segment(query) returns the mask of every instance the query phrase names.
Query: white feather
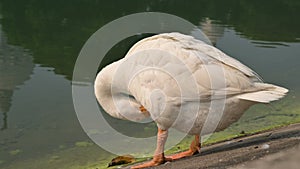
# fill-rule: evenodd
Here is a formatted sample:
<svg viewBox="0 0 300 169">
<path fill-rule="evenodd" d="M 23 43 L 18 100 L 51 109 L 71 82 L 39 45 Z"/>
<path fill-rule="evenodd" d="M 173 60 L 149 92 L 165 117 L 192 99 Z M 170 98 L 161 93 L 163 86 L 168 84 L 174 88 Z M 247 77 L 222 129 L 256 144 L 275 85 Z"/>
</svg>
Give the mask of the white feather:
<svg viewBox="0 0 300 169">
<path fill-rule="evenodd" d="M 265 88 L 261 91 L 254 92 L 238 95 L 240 96 L 236 96 L 240 99 L 247 100 L 251 101 L 264 103 L 268 103 L 272 101 L 278 100 L 283 97 L 285 96 L 288 91 L 288 89 L 270 84 L 262 83 L 255 83 L 256 87 L 259 88 Z"/>
</svg>

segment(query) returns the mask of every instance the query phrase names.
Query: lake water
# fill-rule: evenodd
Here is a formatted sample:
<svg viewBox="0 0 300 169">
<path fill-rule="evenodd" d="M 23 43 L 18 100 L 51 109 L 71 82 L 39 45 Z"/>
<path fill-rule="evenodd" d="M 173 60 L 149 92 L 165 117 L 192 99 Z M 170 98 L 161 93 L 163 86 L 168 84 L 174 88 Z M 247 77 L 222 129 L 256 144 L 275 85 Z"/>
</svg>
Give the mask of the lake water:
<svg viewBox="0 0 300 169">
<path fill-rule="evenodd" d="M 146 1 L 112 1 L 104 3 L 97 0 L 86 1 L 82 0 L 62 1 L 49 0 L 37 1 L 22 1 L 0 0 L 0 142 L 0 168 L 57 168 L 70 168 L 74 163 L 78 166 L 85 165 L 87 161 L 100 161 L 106 159 L 112 155 L 96 146 L 91 149 L 91 141 L 80 126 L 73 107 L 71 85 L 72 73 L 76 59 L 82 47 L 89 37 L 102 26 L 113 20 L 126 15 L 139 12 L 164 12 L 179 16 L 193 23 L 204 31 L 216 47 L 244 63 L 256 71 L 266 82 L 281 85 L 290 89 L 289 97 L 293 99 L 288 102 L 289 106 L 294 107 L 299 104 L 300 82 L 299 74 L 300 70 L 300 2 L 296 0 L 280 0 L 269 2 L 256 0 L 252 1 L 240 0 L 219 1 L 215 0 L 179 1 L 172 0 Z M 106 119 L 120 132 L 141 137 L 156 134 L 152 124 L 146 124 L 149 129 L 145 132 L 136 128 L 136 124 L 132 124 L 114 119 L 106 115 Z M 102 66 L 122 57 L 133 43 L 142 37 L 138 36 L 121 42 L 111 50 Z"/>
</svg>

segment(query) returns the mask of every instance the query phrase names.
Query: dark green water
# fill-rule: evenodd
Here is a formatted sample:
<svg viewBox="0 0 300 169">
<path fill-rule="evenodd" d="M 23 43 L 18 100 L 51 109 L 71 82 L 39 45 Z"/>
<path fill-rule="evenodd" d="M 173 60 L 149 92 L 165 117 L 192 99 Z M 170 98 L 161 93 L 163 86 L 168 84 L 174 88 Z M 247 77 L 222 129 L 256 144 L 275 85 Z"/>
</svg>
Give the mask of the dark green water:
<svg viewBox="0 0 300 169">
<path fill-rule="evenodd" d="M 135 0 L 125 1 L 75 0 L 58 1 L 52 0 L 0 0 L 0 141 L 0 168 L 54 168 L 60 165 L 70 169 L 71 164 L 86 165 L 87 161 L 103 160 L 110 157 L 109 153 L 96 146 L 91 150 L 90 146 L 82 143 L 92 142 L 83 131 L 77 119 L 72 103 L 71 82 L 73 68 L 77 57 L 86 40 L 100 27 L 113 20 L 126 15 L 138 12 L 164 12 L 179 16 L 198 26 L 206 33 L 215 46 L 246 64 L 260 74 L 266 82 L 282 85 L 290 89 L 288 107 L 299 108 L 300 81 L 299 77 L 300 67 L 300 1 L 296 0 L 251 1 L 243 0 L 228 0 L 224 1 L 210 0 L 201 0 L 179 1 L 172 0 L 148 1 Z M 147 133 L 143 132 L 144 128 L 136 130 L 135 124 L 116 120 L 107 116 L 106 118 L 120 131 L 129 135 L 145 136 L 155 134 L 155 130 L 150 128 L 154 125 L 149 123 Z M 142 37 L 137 36 L 121 42 L 110 51 L 102 66 L 114 60 L 121 58 L 133 43 Z M 38 159 L 48 159 L 43 161 Z"/>
</svg>

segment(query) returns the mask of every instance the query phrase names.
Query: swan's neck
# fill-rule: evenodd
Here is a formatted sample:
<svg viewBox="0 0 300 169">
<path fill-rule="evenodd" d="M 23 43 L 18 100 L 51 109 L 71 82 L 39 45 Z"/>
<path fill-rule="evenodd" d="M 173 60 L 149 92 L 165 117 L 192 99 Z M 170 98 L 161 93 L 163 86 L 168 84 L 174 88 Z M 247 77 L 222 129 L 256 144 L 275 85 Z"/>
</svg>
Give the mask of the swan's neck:
<svg viewBox="0 0 300 169">
<path fill-rule="evenodd" d="M 113 81 L 113 78 L 116 72 L 116 70 L 120 62 L 115 62 L 101 70 L 97 76 L 95 82 L 95 94 L 98 101 L 102 107 L 107 113 L 116 118 L 125 119 L 133 121 L 139 121 L 149 117 L 149 114 L 144 112 L 140 109 L 141 106 L 135 98 L 131 96 L 128 91 L 124 91 L 124 87 L 127 86 L 126 82 L 121 81 Z"/>
<path fill-rule="evenodd" d="M 113 75 L 114 72 L 110 72 L 111 69 L 109 67 L 105 67 L 104 69 L 100 71 L 96 78 L 94 87 L 95 93 L 95 95 L 99 103 L 105 111 L 111 115 L 111 116 L 119 118 L 117 116 L 117 115 L 115 107 L 113 103 L 111 86 L 112 82 L 112 76 L 109 76 L 109 74 Z"/>
</svg>

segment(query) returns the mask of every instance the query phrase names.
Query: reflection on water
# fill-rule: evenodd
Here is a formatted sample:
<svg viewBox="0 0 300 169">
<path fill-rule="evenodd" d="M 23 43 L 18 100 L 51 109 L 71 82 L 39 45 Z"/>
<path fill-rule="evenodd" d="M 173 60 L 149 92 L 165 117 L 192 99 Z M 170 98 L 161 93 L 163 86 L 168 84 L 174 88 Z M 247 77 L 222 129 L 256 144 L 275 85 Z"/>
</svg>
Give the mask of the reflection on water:
<svg viewBox="0 0 300 169">
<path fill-rule="evenodd" d="M 25 81 L 29 79 L 32 72 L 34 66 L 32 56 L 28 54 L 25 50 L 19 47 L 7 44 L 7 38 L 2 30 L 2 26 L 0 24 L 0 114 L 2 115 L 1 120 L 2 118 L 1 125 L 1 130 L 7 129 L 8 113 L 10 109 L 13 93 L 17 86 L 22 85 Z"/>
<path fill-rule="evenodd" d="M 51 0 L 39 1 L 22 1 L 0 0 L 0 128 L 0 168 L 52 168 L 46 165 L 55 163 L 37 162 L 38 157 L 45 157 L 56 152 L 73 147 L 77 141 L 85 141 L 89 139 L 81 128 L 73 108 L 71 92 L 71 78 L 74 64 L 81 48 L 90 35 L 103 25 L 119 17 L 136 12 L 153 11 L 167 12 L 182 17 L 199 26 L 208 36 L 214 45 L 252 68 L 263 77 L 266 82 L 274 83 L 291 89 L 289 95 L 299 95 L 300 49 L 300 22 L 298 22 L 300 14 L 300 4 L 298 0 L 279 0 L 272 3 L 258 0 L 247 1 L 192 0 L 188 2 L 172 0 L 164 0 L 147 2 L 137 0 L 116 2 L 112 1 L 102 2 L 96 1 L 73 0 L 72 2 Z M 106 120 L 122 133 L 132 133 L 142 137 L 147 133 L 154 133 L 153 126 L 142 128 L 128 123 L 105 115 Z M 132 44 L 144 35 L 140 35 L 115 46 L 108 54 L 101 67 L 123 56 Z M 106 157 L 109 153 L 99 150 L 100 154 Z M 35 161 L 39 165 L 33 165 Z"/>
<path fill-rule="evenodd" d="M 289 45 L 285 43 L 275 42 L 270 42 L 258 41 L 254 41 L 251 43 L 253 43 L 258 47 L 272 48 L 276 48 L 276 46 L 284 46 L 288 47 Z"/>
<path fill-rule="evenodd" d="M 214 45 L 216 45 L 216 43 L 219 38 L 223 36 L 225 28 L 224 29 L 224 25 L 221 24 L 216 22 L 215 20 L 211 20 L 210 18 L 206 18 L 198 24 L 201 30 L 205 33 L 212 43 Z"/>
<path fill-rule="evenodd" d="M 263 78 L 265 82 L 272 83 L 288 87 L 290 90 L 291 88 L 290 95 L 294 92 L 298 93 L 300 81 L 298 77 L 299 72 L 300 60 L 299 53 L 300 55 L 300 43 L 291 43 L 285 42 L 286 45 L 277 45 L 276 43 L 276 48 L 271 48 L 259 47 L 250 40 L 245 38 L 234 30 L 229 28 L 225 28 L 224 35 L 217 42 L 216 46 L 231 56 L 236 58 L 247 65 L 258 73 Z M 270 45 L 274 45 L 271 41 Z"/>
</svg>

